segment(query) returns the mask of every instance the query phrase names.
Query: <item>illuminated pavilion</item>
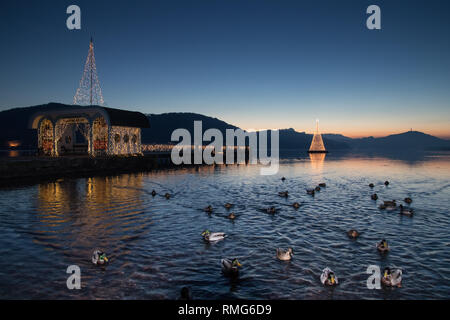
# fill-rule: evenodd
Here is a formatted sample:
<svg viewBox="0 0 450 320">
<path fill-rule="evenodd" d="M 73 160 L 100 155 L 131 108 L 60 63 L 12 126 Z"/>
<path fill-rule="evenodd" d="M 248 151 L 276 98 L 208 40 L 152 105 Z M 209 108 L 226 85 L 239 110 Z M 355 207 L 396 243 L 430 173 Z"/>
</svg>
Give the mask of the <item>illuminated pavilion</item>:
<svg viewBox="0 0 450 320">
<path fill-rule="evenodd" d="M 98 106 L 80 106 L 39 112 L 30 119 L 30 128 L 38 130 L 38 149 L 40 155 L 57 156 L 75 154 L 86 154 L 93 156 L 141 155 L 141 128 L 150 128 L 148 117 L 141 113 Z"/>
</svg>

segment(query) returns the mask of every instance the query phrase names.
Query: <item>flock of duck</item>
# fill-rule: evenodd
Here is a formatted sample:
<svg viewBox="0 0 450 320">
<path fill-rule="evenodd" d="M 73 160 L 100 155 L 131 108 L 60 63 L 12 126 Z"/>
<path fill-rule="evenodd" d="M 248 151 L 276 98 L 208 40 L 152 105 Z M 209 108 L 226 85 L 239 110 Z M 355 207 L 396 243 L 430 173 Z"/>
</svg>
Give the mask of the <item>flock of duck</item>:
<svg viewBox="0 0 450 320">
<path fill-rule="evenodd" d="M 401 287 L 402 277 L 402 270 L 397 268 L 393 268 L 385 267 L 381 281 L 384 286 L 391 287 Z M 413 214 L 413 209 L 409 207 L 412 202 L 411 198 L 408 197 L 403 200 L 408 206 L 407 208 L 401 204 L 397 207 L 397 200 L 384 201 L 379 207 L 380 210 L 386 210 L 393 211 L 398 209 L 399 214 L 411 217 Z M 237 278 L 239 275 L 239 269 L 243 266 L 237 259 L 223 258 L 221 261 L 222 272 L 226 277 Z M 339 284 L 338 278 L 330 268 L 326 267 L 322 272 L 320 276 L 320 280 L 323 285 L 331 286 L 335 286 Z M 228 235 L 223 232 L 212 232 L 207 229 L 201 235 L 206 242 L 213 243 L 224 240 Z M 109 263 L 109 259 L 102 250 L 97 249 L 93 252 L 92 259 L 92 263 L 96 265 L 105 265 Z M 293 253 L 293 248 L 284 249 L 276 248 L 276 258 L 281 261 L 288 261 L 292 259 Z M 382 254 L 387 254 L 390 250 L 388 243 L 386 239 L 382 239 L 376 246 L 377 250 Z M 306 189 L 307 194 L 313 196 L 323 188 L 326 188 L 326 183 L 321 183 L 314 188 Z M 348 237 L 352 239 L 356 239 L 361 235 L 357 230 L 353 229 L 347 232 Z M 278 210 L 272 206 L 262 210 L 270 214 L 275 214 Z M 207 213 L 211 213 L 215 210 L 210 204 L 202 210 Z M 277 194 L 281 197 L 286 198 L 290 197 L 288 191 L 283 191 Z M 233 220 L 237 217 L 233 211 L 228 216 L 229 220 Z M 182 290 L 182 296 L 190 295 L 185 286 Z M 225 203 L 224 206 L 229 211 L 234 205 L 230 203 Z M 378 200 L 378 195 L 374 192 L 371 196 L 371 200 Z M 296 209 L 300 208 L 300 203 L 295 202 L 291 205 Z M 168 192 L 163 195 L 166 199 L 172 198 Z M 158 193 L 154 190 L 150 193 L 154 197 Z M 390 181 L 385 181 L 384 185 L 388 186 Z M 369 187 L 374 188 L 374 184 L 370 182 Z M 285 182 L 285 176 L 280 179 Z"/>
</svg>

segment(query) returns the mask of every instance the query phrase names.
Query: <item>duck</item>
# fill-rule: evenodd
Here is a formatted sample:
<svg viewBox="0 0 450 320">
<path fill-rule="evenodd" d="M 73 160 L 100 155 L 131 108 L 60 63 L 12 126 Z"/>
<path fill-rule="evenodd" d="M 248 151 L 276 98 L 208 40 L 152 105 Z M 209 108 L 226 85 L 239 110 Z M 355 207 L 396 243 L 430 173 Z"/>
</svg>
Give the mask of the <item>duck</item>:
<svg viewBox="0 0 450 320">
<path fill-rule="evenodd" d="M 347 234 L 350 238 L 357 239 L 355 238 L 359 237 L 360 233 L 356 230 L 352 229 L 353 230 L 349 230 L 347 233 Z"/>
<path fill-rule="evenodd" d="M 379 252 L 383 253 L 387 253 L 390 249 L 388 243 L 384 238 L 383 240 L 382 240 L 377 244 L 377 248 Z"/>
<path fill-rule="evenodd" d="M 314 196 L 315 192 L 315 189 L 308 189 L 306 190 L 307 194 Z"/>
<path fill-rule="evenodd" d="M 370 183 L 369 186 L 370 188 L 374 188 L 374 184 L 372 183 Z"/>
<path fill-rule="evenodd" d="M 287 198 L 288 196 L 288 191 L 282 191 L 284 192 L 280 192 L 277 194 L 281 197 L 283 197 Z"/>
<path fill-rule="evenodd" d="M 390 184 L 389 181 L 385 181 L 384 184 L 386 186 L 388 186 Z"/>
<path fill-rule="evenodd" d="M 96 249 L 93 253 L 91 260 L 94 265 L 104 265 L 108 263 L 109 261 L 109 260 L 104 252 L 98 249 Z"/>
<path fill-rule="evenodd" d="M 164 197 L 167 199 L 170 199 L 171 195 L 169 193 L 165 193 Z"/>
<path fill-rule="evenodd" d="M 205 241 L 212 242 L 216 242 L 222 240 L 227 236 L 225 233 L 221 232 L 210 232 L 209 230 L 205 230 L 201 235 L 202 235 Z"/>
<path fill-rule="evenodd" d="M 282 176 L 281 181 L 285 181 L 286 179 L 287 178 L 283 177 Z"/>
<path fill-rule="evenodd" d="M 155 190 L 152 190 L 151 194 L 153 197 L 157 195 L 155 194 L 157 194 Z"/>
<path fill-rule="evenodd" d="M 266 209 L 266 212 L 270 214 L 275 214 L 277 210 L 275 207 L 270 207 Z"/>
<path fill-rule="evenodd" d="M 391 200 L 393 201 L 385 201 L 383 202 L 385 206 L 390 207 L 396 207 L 396 200 Z"/>
<path fill-rule="evenodd" d="M 375 193 L 376 194 L 372 194 L 371 197 L 372 200 L 377 200 L 378 199 L 378 195 Z"/>
<path fill-rule="evenodd" d="M 300 206 L 301 205 L 297 202 L 295 202 L 291 205 L 296 209 L 298 209 Z"/>
<path fill-rule="evenodd" d="M 320 191 L 321 190 L 320 186 L 316 186 L 315 189 L 315 191 Z"/>
<path fill-rule="evenodd" d="M 392 201 L 386 201 L 378 207 L 380 208 L 378 209 L 383 210 L 387 209 L 390 210 L 394 210 L 396 208 L 396 204 L 395 201 L 391 202 Z"/>
<path fill-rule="evenodd" d="M 228 216 L 228 219 L 233 220 L 237 217 L 236 216 L 232 211 Z"/>
<path fill-rule="evenodd" d="M 213 211 L 213 209 L 211 205 L 208 205 L 205 209 L 204 207 L 204 211 L 210 213 L 214 212 Z"/>
<path fill-rule="evenodd" d="M 389 287 L 395 287 L 393 286 L 401 287 L 402 277 L 402 270 L 400 269 L 392 269 L 388 267 L 387 266 L 384 270 L 382 279 L 381 280 L 382 284 Z"/>
<path fill-rule="evenodd" d="M 326 183 L 319 183 L 319 187 L 325 188 L 326 187 Z"/>
<path fill-rule="evenodd" d="M 409 197 L 408 197 L 404 199 L 404 202 L 408 204 L 411 204 L 412 203 L 412 199 Z"/>
<path fill-rule="evenodd" d="M 191 300 L 191 298 L 190 291 L 188 287 L 183 287 L 180 292 L 180 300 Z"/>
<path fill-rule="evenodd" d="M 235 258 L 233 259 L 222 259 L 221 261 L 222 271 L 224 275 L 233 277 L 237 277 L 239 274 L 239 267 L 242 267 L 242 264 L 237 260 L 239 259 Z"/>
<path fill-rule="evenodd" d="M 226 209 L 231 209 L 229 208 L 233 207 L 233 204 L 229 203 L 225 203 L 224 206 Z"/>
<path fill-rule="evenodd" d="M 412 216 L 413 214 L 413 209 L 409 208 L 405 208 L 401 203 L 399 207 L 400 209 L 400 214 L 408 216 Z"/>
<path fill-rule="evenodd" d="M 330 286 L 334 286 L 338 284 L 338 279 L 330 268 L 326 267 L 323 271 L 320 277 L 320 280 L 322 284 Z"/>
<path fill-rule="evenodd" d="M 279 260 L 284 261 L 288 261 L 292 259 L 293 251 L 293 249 L 291 248 L 289 248 L 286 250 L 279 248 L 277 248 L 276 251 L 276 255 Z"/>
</svg>

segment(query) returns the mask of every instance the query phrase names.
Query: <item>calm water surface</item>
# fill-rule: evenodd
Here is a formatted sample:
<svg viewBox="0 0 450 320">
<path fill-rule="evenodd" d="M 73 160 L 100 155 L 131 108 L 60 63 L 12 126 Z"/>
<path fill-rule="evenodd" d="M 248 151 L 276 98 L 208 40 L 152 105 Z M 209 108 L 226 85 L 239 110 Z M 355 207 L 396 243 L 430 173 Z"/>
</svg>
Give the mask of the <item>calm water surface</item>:
<svg viewBox="0 0 450 320">
<path fill-rule="evenodd" d="M 151 173 L 77 179 L 66 179 L 38 185 L 0 190 L 0 299 L 178 299 L 180 287 L 189 286 L 195 299 L 245 298 L 254 299 L 450 299 L 450 293 L 450 155 L 442 154 L 411 161 L 397 160 L 375 157 L 310 158 L 284 160 L 277 176 L 260 176 L 258 166 L 225 166 Z M 368 290 L 366 268 L 370 265 L 401 267 L 404 271 L 403 288 Z M 397 212 L 380 211 L 377 207 L 381 200 L 403 199 L 407 196 L 413 198 L 414 218 L 400 216 Z M 230 281 L 221 274 L 220 261 L 224 257 L 238 257 L 243 266 L 239 281 Z M 83 289 L 70 291 L 66 288 L 66 268 L 73 263 L 81 267 Z M 319 280 L 321 270 L 328 266 L 334 270 L 341 283 L 337 288 L 323 287 Z M 102 247 L 112 259 L 106 268 L 95 267 L 89 260 L 95 247 Z M 216 244 L 205 244 L 200 235 L 205 228 L 228 233 L 228 238 Z M 277 247 L 293 247 L 294 256 L 291 262 L 278 262 L 274 255 Z M 382 258 L 374 245 L 383 238 L 390 242 L 391 252 Z M 313 197 L 306 195 L 305 188 L 314 186 L 325 181 L 328 186 Z M 228 211 L 222 206 L 226 202 L 234 203 L 235 221 L 227 220 Z M 363 234 L 355 241 L 349 240 L 345 232 L 353 227 Z M 276 215 L 269 215 L 261 210 L 273 205 L 280 209 Z M 375 184 L 374 190 L 381 198 L 376 202 L 371 200 L 370 181 Z M 169 201 L 160 195 L 151 197 L 153 188 L 161 195 L 168 191 L 174 195 Z M 209 215 L 201 209 L 210 204 L 216 209 Z M 289 199 L 280 198 L 277 193 L 288 189 Z M 295 201 L 302 203 L 298 211 L 290 206 Z M 382 184 L 385 180 L 392 182 L 387 188 Z"/>
</svg>

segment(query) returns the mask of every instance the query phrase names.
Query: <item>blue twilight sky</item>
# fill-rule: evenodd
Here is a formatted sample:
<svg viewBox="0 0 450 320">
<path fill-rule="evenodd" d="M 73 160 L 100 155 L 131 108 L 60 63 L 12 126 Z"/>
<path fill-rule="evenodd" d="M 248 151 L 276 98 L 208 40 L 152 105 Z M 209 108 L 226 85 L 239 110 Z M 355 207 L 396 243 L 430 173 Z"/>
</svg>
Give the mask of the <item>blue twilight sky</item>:
<svg viewBox="0 0 450 320">
<path fill-rule="evenodd" d="M 450 138 L 450 1 L 352 0 L 289 1 L 283 0 L 81 1 L 72 0 L 23 1 L 1 0 L 0 8 L 0 110 L 51 102 L 71 103 L 82 73 L 91 34 L 94 38 L 97 67 L 105 101 L 108 106 L 153 113 L 188 111 L 214 116 L 246 129 L 287 128 L 310 132 L 314 129 L 316 118 L 320 119 L 322 131 L 341 133 L 351 136 L 381 135 L 414 129 Z M 71 3 L 81 6 L 81 31 L 71 31 L 66 28 L 66 9 Z M 373 3 L 381 7 L 382 30 L 367 30 L 365 9 Z"/>
</svg>

